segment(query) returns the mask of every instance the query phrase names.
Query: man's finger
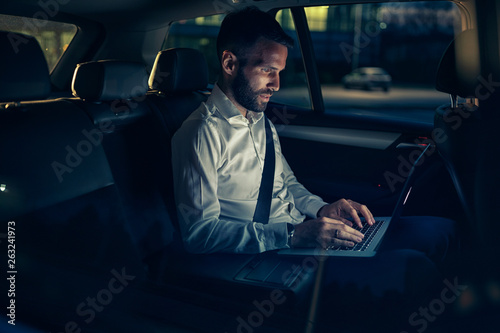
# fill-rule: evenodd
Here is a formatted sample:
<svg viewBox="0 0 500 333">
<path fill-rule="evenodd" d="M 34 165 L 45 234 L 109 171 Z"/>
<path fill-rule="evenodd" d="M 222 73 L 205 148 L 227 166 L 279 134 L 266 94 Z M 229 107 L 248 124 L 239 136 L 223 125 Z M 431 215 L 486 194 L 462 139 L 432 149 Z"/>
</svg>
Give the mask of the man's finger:
<svg viewBox="0 0 500 333">
<path fill-rule="evenodd" d="M 364 217 L 366 222 L 370 225 L 373 225 L 375 221 L 373 216 L 367 206 L 361 204 L 350 200 L 349 202 L 356 210 L 359 213 Z"/>
<path fill-rule="evenodd" d="M 351 203 L 352 202 L 347 202 L 347 205 L 344 210 L 347 213 L 351 216 L 355 224 L 361 228 L 362 228 L 362 224 L 361 220 L 358 215 L 358 211 L 356 209 Z"/>
<path fill-rule="evenodd" d="M 356 242 L 361 242 L 364 237 L 364 236 L 361 232 L 350 227 L 344 225 L 343 228 L 336 228 L 334 232 L 333 238 L 348 240 Z"/>
<path fill-rule="evenodd" d="M 375 221 L 372 214 L 368 208 L 367 207 L 367 206 L 357 203 L 359 206 L 358 210 L 365 219 L 365 220 L 369 225 L 373 225 L 373 224 Z"/>
<path fill-rule="evenodd" d="M 347 237 L 340 237 L 342 238 L 349 239 L 355 241 L 359 241 L 356 239 L 361 239 L 365 236 L 361 232 L 344 223 L 343 221 L 344 219 L 339 217 L 333 218 L 323 217 L 324 221 L 330 223 L 330 227 L 328 229 L 328 233 L 331 238 L 335 238 L 341 234 Z M 348 237 L 345 235 L 351 235 Z"/>
<path fill-rule="evenodd" d="M 336 238 L 332 238 L 331 241 L 330 246 L 341 246 L 354 247 L 356 242 L 353 242 L 353 241 Z"/>
<path fill-rule="evenodd" d="M 335 217 L 350 227 L 354 226 L 353 225 L 353 222 L 349 220 L 342 217 Z"/>
</svg>

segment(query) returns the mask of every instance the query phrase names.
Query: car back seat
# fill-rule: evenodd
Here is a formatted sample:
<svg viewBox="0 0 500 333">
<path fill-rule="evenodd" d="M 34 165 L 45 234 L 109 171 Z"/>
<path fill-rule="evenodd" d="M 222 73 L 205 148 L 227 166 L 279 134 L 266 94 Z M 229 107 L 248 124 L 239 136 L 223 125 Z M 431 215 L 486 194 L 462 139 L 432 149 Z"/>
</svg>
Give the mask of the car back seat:
<svg viewBox="0 0 500 333">
<path fill-rule="evenodd" d="M 198 50 L 186 48 L 174 48 L 160 51 L 157 55 L 149 80 L 150 93 L 148 95 L 148 100 L 156 107 L 164 121 L 165 126 L 168 130 L 171 137 L 176 130 L 180 127 L 182 123 L 202 102 L 206 101 L 208 94 L 207 90 L 208 80 L 208 67 L 205 59 L 202 53 Z"/>
<path fill-rule="evenodd" d="M 132 235 L 143 259 L 169 244 L 173 238 L 175 210 L 169 212 L 169 207 L 176 207 L 173 203 L 174 197 L 170 195 L 171 179 L 168 169 L 170 168 L 170 145 L 161 125 L 145 101 L 145 95 L 148 89 L 148 75 L 143 64 L 114 60 L 91 62 L 80 64 L 75 71 L 72 87 L 73 94 L 80 98 L 74 102 L 85 110 L 96 126 L 108 128 L 103 133 L 102 145 L 106 154 L 124 206 Z"/>
<path fill-rule="evenodd" d="M 0 53 L 10 55 L 7 62 L 0 62 L 13 75 L 0 75 L 1 99 L 10 103 L 0 104 L 0 220 L 2 227 L 2 232 L 11 236 L 9 244 L 15 245 L 15 253 L 9 269 L 16 278 L 16 309 L 20 320 L 31 322 L 51 330 L 64 328 L 66 324 L 73 321 L 85 326 L 90 315 L 84 301 L 108 286 L 113 276 L 127 276 L 139 280 L 144 277 L 144 270 L 127 225 L 127 217 L 110 167 L 98 134 L 102 129 L 92 123 L 87 114 L 72 102 L 64 99 L 36 101 L 26 100 L 45 99 L 50 90 L 50 83 L 47 77 L 47 65 L 37 42 L 32 37 L 15 51 L 9 39 L 3 34 L 0 40 Z M 93 320 L 94 325 L 106 319 L 102 316 Z M 116 302 L 107 309 L 118 308 L 120 303 Z M 78 313 L 75 308 L 83 302 L 83 306 Z"/>
<path fill-rule="evenodd" d="M 103 144 L 125 207 L 134 239 L 140 249 L 142 258 L 146 259 L 155 253 L 160 252 L 176 238 L 178 228 L 176 207 L 173 192 L 173 187 L 170 140 L 185 118 L 207 98 L 207 94 L 198 91 L 206 88 L 208 81 L 208 70 L 202 54 L 192 49 L 174 49 L 159 52 L 149 82 L 151 91 L 145 96 L 148 85 L 148 77 L 142 64 L 119 61 L 100 61 L 81 64 L 76 69 L 72 85 L 73 94 L 80 99 L 75 102 L 86 111 L 96 126 L 101 127 L 105 124 L 110 124 L 111 129 L 103 134 Z"/>
<path fill-rule="evenodd" d="M 166 195 L 169 199 L 167 205 L 169 213 L 173 216 L 173 224 L 178 236 L 180 232 L 178 224 L 177 211 L 174 198 L 171 156 L 171 139 L 184 120 L 204 102 L 208 97 L 207 87 L 208 83 L 208 69 L 206 61 L 202 53 L 195 49 L 181 48 L 174 48 L 158 52 L 149 80 L 149 91 L 145 100 L 154 114 L 158 123 L 162 128 L 162 140 L 168 156 L 168 163 L 164 166 L 163 173 L 168 179 L 168 186 L 166 186 Z M 181 240 L 177 239 L 176 246 L 182 248 Z"/>
</svg>

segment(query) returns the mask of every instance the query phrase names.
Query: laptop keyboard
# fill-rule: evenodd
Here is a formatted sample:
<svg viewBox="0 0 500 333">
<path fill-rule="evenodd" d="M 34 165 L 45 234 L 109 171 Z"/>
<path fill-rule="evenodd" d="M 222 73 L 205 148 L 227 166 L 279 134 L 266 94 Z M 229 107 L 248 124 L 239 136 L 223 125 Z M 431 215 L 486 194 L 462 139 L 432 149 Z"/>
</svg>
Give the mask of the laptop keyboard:
<svg viewBox="0 0 500 333">
<path fill-rule="evenodd" d="M 374 224 L 370 226 L 371 225 L 365 224 L 361 229 L 358 225 L 353 225 L 353 229 L 358 230 L 365 235 L 362 241 L 358 243 L 356 243 L 354 247 L 338 246 L 332 246 L 327 248 L 328 251 L 362 251 L 366 250 L 371 243 L 374 237 L 378 231 L 385 222 L 385 220 L 376 220 Z"/>
</svg>

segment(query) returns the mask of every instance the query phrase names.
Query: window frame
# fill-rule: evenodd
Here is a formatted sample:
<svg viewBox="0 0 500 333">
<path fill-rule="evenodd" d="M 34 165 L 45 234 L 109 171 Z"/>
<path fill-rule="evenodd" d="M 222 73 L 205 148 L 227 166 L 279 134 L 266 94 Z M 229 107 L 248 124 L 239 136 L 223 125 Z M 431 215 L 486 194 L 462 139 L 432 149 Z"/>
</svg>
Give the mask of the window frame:
<svg viewBox="0 0 500 333">
<path fill-rule="evenodd" d="M 290 7 L 290 9 L 296 30 L 298 40 L 304 66 L 305 73 L 311 101 L 311 108 L 314 113 L 320 114 L 325 112 L 324 102 L 319 77 L 318 69 L 315 60 L 315 53 L 304 7 Z"/>
</svg>

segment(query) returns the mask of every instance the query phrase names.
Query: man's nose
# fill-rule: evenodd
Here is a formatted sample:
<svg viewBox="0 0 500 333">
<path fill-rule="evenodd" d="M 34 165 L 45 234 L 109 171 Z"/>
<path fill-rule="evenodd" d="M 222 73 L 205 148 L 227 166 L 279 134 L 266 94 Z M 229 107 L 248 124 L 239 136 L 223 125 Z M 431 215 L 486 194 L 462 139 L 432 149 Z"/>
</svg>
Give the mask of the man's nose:
<svg viewBox="0 0 500 333">
<path fill-rule="evenodd" d="M 270 88 L 274 90 L 274 91 L 278 91 L 280 87 L 280 79 L 279 74 L 275 74 L 271 76 L 270 81 L 268 84 L 268 88 Z"/>
</svg>

